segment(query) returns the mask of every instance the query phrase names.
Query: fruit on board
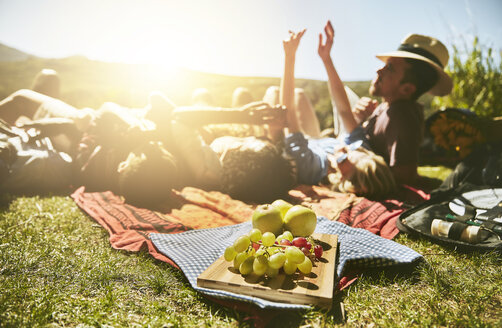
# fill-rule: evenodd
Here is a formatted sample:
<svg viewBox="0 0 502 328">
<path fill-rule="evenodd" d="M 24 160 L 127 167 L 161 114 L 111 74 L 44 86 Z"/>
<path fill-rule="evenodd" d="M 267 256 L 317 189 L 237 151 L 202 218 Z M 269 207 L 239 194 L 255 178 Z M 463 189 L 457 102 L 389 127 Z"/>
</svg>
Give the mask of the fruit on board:
<svg viewBox="0 0 502 328">
<path fill-rule="evenodd" d="M 279 209 L 269 204 L 258 205 L 253 214 L 252 221 L 253 228 L 257 228 L 263 233 L 267 232 L 271 232 L 275 235 L 279 235 L 282 231 L 283 221 L 281 215 L 281 213 Z"/>
<path fill-rule="evenodd" d="M 286 230 L 286 231 L 283 232 L 282 236 L 286 239 L 290 241 L 291 241 L 295 238 L 294 237 L 291 232 Z"/>
<path fill-rule="evenodd" d="M 312 270 L 312 263 L 309 257 L 305 257 L 303 262 L 298 264 L 297 263 L 298 270 L 302 273 L 306 275 L 310 273 Z"/>
<path fill-rule="evenodd" d="M 277 276 L 278 276 L 279 272 L 279 269 L 271 268 L 273 267 L 268 266 L 267 270 L 266 271 L 266 275 L 271 278 L 273 278 Z"/>
<path fill-rule="evenodd" d="M 317 217 L 314 211 L 306 207 L 299 205 L 295 205 L 288 210 L 283 219 L 284 223 L 284 228 L 289 231 L 295 236 L 301 236 L 305 237 L 310 235 L 314 232 L 317 222 Z"/>
<path fill-rule="evenodd" d="M 253 242 L 257 242 L 262 238 L 262 234 L 260 230 L 255 228 L 251 230 L 248 235 L 249 235 L 250 240 Z"/>
<path fill-rule="evenodd" d="M 286 258 L 289 262 L 297 264 L 301 263 L 304 261 L 305 257 L 304 253 L 298 248 L 296 247 L 287 247 L 285 251 Z"/>
<path fill-rule="evenodd" d="M 283 265 L 286 260 L 286 256 L 285 253 L 281 252 L 278 252 L 269 257 L 269 266 L 275 269 L 280 269 Z"/>
<path fill-rule="evenodd" d="M 239 269 L 240 273 L 243 275 L 247 275 L 253 272 L 253 265 L 255 258 L 251 256 L 249 257 L 248 257 L 240 264 Z"/>
<path fill-rule="evenodd" d="M 252 223 L 253 229 L 246 233 L 237 237 L 232 244 L 225 249 L 224 259 L 229 262 L 233 262 L 234 269 L 244 276 L 253 273 L 258 276 L 275 277 L 282 272 L 287 275 L 291 275 L 298 271 L 304 275 L 308 274 L 312 271 L 313 263 L 317 261 L 322 257 L 323 249 L 311 235 L 315 230 L 317 218 L 313 211 L 301 205 L 292 205 L 282 200 L 278 200 L 271 204 L 259 205 L 253 214 Z M 287 211 L 283 217 L 279 208 L 284 205 Z"/>
<path fill-rule="evenodd" d="M 248 247 L 250 243 L 250 240 L 248 236 L 246 235 L 241 236 L 235 240 L 233 245 L 236 252 L 239 253 L 245 251 Z"/>
<path fill-rule="evenodd" d="M 285 274 L 290 275 L 291 275 L 296 272 L 297 268 L 297 264 L 293 262 L 286 260 L 284 263 L 283 270 Z"/>
<path fill-rule="evenodd" d="M 233 268 L 244 276 L 253 273 L 258 276 L 265 276 L 272 278 L 276 276 L 281 272 L 287 275 L 291 275 L 298 271 L 306 276 L 312 271 L 313 263 L 321 258 L 323 251 L 322 246 L 315 243 L 315 241 L 311 236 L 306 238 L 302 237 L 297 237 L 293 241 L 300 246 L 297 246 L 285 239 L 282 240 L 291 244 L 289 245 L 281 245 L 275 241 L 276 237 L 273 233 L 269 232 L 264 233 L 261 240 L 257 242 L 249 242 L 249 236 L 253 234 L 250 232 L 240 236 L 230 245 L 225 250 L 224 255 L 224 259 L 229 262 L 233 262 Z M 242 251 L 237 253 L 236 247 Z M 247 245 L 244 250 L 241 248 Z"/>
<path fill-rule="evenodd" d="M 321 245 L 316 245 L 314 248 L 314 254 L 317 259 L 320 259 L 321 258 L 323 253 L 323 249 Z"/>
<path fill-rule="evenodd" d="M 283 219 L 286 213 L 293 205 L 282 199 L 278 199 L 273 202 L 270 204 L 274 207 L 278 209 L 281 213 L 281 216 Z"/>
<path fill-rule="evenodd" d="M 274 245 L 275 241 L 275 235 L 271 232 L 265 232 L 262 236 L 262 244 L 265 246 L 270 246 Z"/>
<path fill-rule="evenodd" d="M 250 256 L 247 253 L 243 252 L 242 253 L 238 253 L 235 257 L 233 261 L 233 264 L 235 269 L 239 269 L 241 264 Z"/>
<path fill-rule="evenodd" d="M 297 247 L 300 248 L 306 247 L 308 243 L 307 239 L 304 237 L 297 237 L 293 239 L 292 244 Z"/>
<path fill-rule="evenodd" d="M 268 268 L 268 260 L 265 255 L 260 255 L 254 258 L 253 267 L 253 271 L 256 275 L 261 276 L 265 274 Z"/>
<path fill-rule="evenodd" d="M 226 247 L 224 254 L 224 257 L 226 261 L 233 261 L 235 258 L 237 254 L 233 245 Z"/>
</svg>

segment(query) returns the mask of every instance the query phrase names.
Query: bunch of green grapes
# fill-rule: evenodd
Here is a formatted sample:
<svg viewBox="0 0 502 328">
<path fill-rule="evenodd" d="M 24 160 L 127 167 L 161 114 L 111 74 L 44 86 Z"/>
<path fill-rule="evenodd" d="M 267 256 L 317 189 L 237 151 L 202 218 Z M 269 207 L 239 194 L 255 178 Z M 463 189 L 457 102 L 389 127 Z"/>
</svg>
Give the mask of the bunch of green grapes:
<svg viewBox="0 0 502 328">
<path fill-rule="evenodd" d="M 229 262 L 233 261 L 233 267 L 243 275 L 247 275 L 253 273 L 259 276 L 265 275 L 272 278 L 278 275 L 281 268 L 285 274 L 290 275 L 294 274 L 297 270 L 306 275 L 312 271 L 313 261 L 322 257 L 323 250 L 321 245 L 315 245 L 311 237 L 296 237 L 295 239 L 290 231 L 285 231 L 280 235 L 276 237 L 272 232 L 266 232 L 262 233 L 259 229 L 254 228 L 248 234 L 238 237 L 233 244 L 225 249 L 224 256 L 225 260 Z"/>
</svg>

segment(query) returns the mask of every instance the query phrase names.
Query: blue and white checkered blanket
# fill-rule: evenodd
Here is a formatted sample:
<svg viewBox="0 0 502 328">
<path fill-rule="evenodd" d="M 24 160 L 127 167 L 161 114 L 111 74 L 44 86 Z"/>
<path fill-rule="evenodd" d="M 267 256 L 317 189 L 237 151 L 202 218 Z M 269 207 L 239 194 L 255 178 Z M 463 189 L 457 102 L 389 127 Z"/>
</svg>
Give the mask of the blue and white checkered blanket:
<svg viewBox="0 0 502 328">
<path fill-rule="evenodd" d="M 252 228 L 252 223 L 249 221 L 241 224 L 208 229 L 194 230 L 176 234 L 165 234 L 153 233 L 149 236 L 158 250 L 173 260 L 181 269 L 194 289 L 202 293 L 215 297 L 254 303 L 262 308 L 293 309 L 302 309 L 309 308 L 309 306 L 274 302 L 255 297 L 242 295 L 225 291 L 197 287 L 197 277 L 208 267 L 222 255 L 226 247 L 232 244 L 236 238 L 249 232 Z M 339 262 L 337 266 L 337 276 L 341 277 L 349 268 L 378 268 L 410 263 L 421 258 L 420 254 L 405 246 L 373 234 L 367 230 L 350 227 L 344 224 L 319 217 L 315 233 L 338 234 L 339 246 Z"/>
</svg>

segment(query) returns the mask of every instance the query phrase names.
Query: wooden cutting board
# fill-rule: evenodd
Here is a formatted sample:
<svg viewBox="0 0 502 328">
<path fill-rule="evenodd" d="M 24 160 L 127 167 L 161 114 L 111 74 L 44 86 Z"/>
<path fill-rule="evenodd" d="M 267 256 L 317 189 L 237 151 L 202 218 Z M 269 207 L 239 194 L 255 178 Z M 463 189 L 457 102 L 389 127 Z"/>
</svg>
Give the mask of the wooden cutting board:
<svg viewBox="0 0 502 328">
<path fill-rule="evenodd" d="M 271 278 L 259 277 L 253 274 L 244 277 L 238 271 L 233 268 L 233 262 L 226 262 L 223 256 L 218 259 L 201 274 L 197 279 L 197 284 L 199 287 L 222 290 L 245 295 L 257 297 L 273 301 L 296 304 L 311 305 L 316 305 L 323 308 L 331 309 L 335 274 L 335 264 L 338 245 L 338 240 L 337 235 L 323 234 L 313 234 L 313 237 L 318 240 L 323 247 L 323 255 L 321 259 L 315 262 L 311 273 L 305 276 L 298 271 L 293 275 L 289 276 L 281 272 L 277 277 Z"/>
</svg>

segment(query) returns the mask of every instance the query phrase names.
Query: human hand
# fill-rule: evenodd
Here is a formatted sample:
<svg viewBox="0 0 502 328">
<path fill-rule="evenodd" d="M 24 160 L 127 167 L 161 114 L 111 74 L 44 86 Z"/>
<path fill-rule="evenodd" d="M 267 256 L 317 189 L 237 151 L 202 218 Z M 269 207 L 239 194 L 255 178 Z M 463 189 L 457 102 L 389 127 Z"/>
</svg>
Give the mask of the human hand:
<svg viewBox="0 0 502 328">
<path fill-rule="evenodd" d="M 287 111 L 286 107 L 280 105 L 272 106 L 264 102 L 256 102 L 247 105 L 241 108 L 248 116 L 246 123 L 250 124 L 263 125 L 266 131 L 267 137 L 274 142 L 277 142 L 284 139 L 284 130 L 287 126 Z"/>
<path fill-rule="evenodd" d="M 353 113 L 357 120 L 359 124 L 360 123 L 366 120 L 374 111 L 379 104 L 377 100 L 372 99 L 368 97 L 363 97 L 358 100 L 358 101 L 353 109 Z"/>
<path fill-rule="evenodd" d="M 318 53 L 322 60 L 325 61 L 330 59 L 330 54 L 333 43 L 334 37 L 334 29 L 329 19 L 324 29 L 324 31 L 326 35 L 326 41 L 327 42 L 323 43 L 323 37 L 322 33 L 319 34 L 319 38 Z"/>
<path fill-rule="evenodd" d="M 337 163 L 336 161 L 337 159 L 334 154 L 329 154 L 328 153 L 327 158 L 329 162 L 327 174 L 336 173 L 337 171 Z"/>
<path fill-rule="evenodd" d="M 248 112 L 249 118 L 249 123 L 254 124 L 266 124 L 282 128 L 286 126 L 287 121 L 286 117 L 287 113 L 287 109 L 280 105 L 272 107 L 264 102 L 256 102 L 249 105 L 243 107 L 242 109 Z"/>
<path fill-rule="evenodd" d="M 294 56 L 298 48 L 300 40 L 306 31 L 306 29 L 303 29 L 303 30 L 297 33 L 293 32 L 294 31 L 289 31 L 289 39 L 285 40 L 283 40 L 283 46 L 285 53 L 286 56 Z"/>
</svg>

